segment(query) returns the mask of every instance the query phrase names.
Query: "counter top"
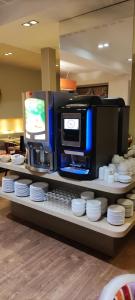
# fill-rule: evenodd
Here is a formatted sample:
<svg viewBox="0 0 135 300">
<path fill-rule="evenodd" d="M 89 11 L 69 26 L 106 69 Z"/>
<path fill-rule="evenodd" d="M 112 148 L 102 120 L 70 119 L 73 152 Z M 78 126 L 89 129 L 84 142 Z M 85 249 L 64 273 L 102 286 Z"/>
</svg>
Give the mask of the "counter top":
<svg viewBox="0 0 135 300">
<path fill-rule="evenodd" d="M 4 198 L 8 199 L 13 202 L 24 205 L 25 206 L 51 215 L 73 223 L 83 227 L 100 233 L 114 238 L 121 238 L 127 235 L 127 234 L 135 224 L 135 212 L 133 217 L 131 218 L 127 218 L 125 224 L 120 226 L 115 226 L 111 225 L 107 222 L 106 217 L 104 217 L 100 220 L 96 222 L 91 222 L 87 217 L 87 216 L 78 217 L 74 216 L 70 208 L 63 208 L 59 206 L 59 207 L 53 203 L 48 201 L 40 202 L 35 202 L 30 200 L 30 197 L 18 197 L 13 193 L 3 193 L 1 187 L 0 188 L 0 196 Z"/>
<path fill-rule="evenodd" d="M 71 179 L 65 178 L 59 175 L 58 172 L 54 172 L 49 174 L 47 173 L 39 173 L 33 172 L 25 168 L 25 165 L 16 165 L 11 162 L 7 163 L 0 162 L 0 168 L 11 170 L 13 171 L 40 177 L 40 178 L 49 179 L 49 180 L 62 182 L 68 184 L 70 184 L 84 188 L 91 189 L 108 193 L 115 194 L 123 194 L 127 193 L 132 189 L 135 187 L 135 178 L 134 176 L 132 182 L 128 184 L 124 184 L 119 182 L 111 183 L 113 184 L 108 184 L 105 182 L 98 179 L 92 180 L 82 181 Z"/>
</svg>

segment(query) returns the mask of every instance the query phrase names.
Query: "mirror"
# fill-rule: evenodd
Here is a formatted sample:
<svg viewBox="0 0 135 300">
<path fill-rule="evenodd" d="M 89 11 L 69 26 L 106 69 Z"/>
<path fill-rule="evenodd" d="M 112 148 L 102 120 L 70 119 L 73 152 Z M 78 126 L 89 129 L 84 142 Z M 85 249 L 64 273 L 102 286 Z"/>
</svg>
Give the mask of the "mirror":
<svg viewBox="0 0 135 300">
<path fill-rule="evenodd" d="M 61 77 L 71 79 L 76 81 L 78 94 L 99 95 L 106 97 L 122 97 L 128 105 L 130 97 L 132 61 L 133 20 L 133 0 L 128 1 L 121 1 L 121 3 L 114 3 L 107 7 L 69 19 L 60 22 L 60 39 Z"/>
</svg>

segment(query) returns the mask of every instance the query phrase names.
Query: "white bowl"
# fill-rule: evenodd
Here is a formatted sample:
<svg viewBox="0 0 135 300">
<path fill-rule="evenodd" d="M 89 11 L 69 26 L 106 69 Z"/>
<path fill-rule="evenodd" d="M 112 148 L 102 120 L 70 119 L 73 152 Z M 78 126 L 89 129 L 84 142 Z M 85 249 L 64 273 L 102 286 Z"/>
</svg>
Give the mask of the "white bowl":
<svg viewBox="0 0 135 300">
<path fill-rule="evenodd" d="M 11 160 L 13 164 L 19 165 L 23 164 L 25 159 L 23 155 L 17 154 L 15 154 L 11 156 Z"/>
<path fill-rule="evenodd" d="M 95 214 L 91 211 L 86 210 L 86 212 L 87 216 L 90 221 L 94 222 L 98 221 L 101 217 L 101 210 L 96 213 Z"/>
<path fill-rule="evenodd" d="M 72 211 L 74 215 L 80 217 L 84 215 L 86 211 L 85 212 L 85 207 L 83 208 L 78 208 L 72 207 Z"/>
<path fill-rule="evenodd" d="M 9 162 L 11 158 L 11 155 L 0 155 L 0 161 L 5 162 Z"/>
</svg>

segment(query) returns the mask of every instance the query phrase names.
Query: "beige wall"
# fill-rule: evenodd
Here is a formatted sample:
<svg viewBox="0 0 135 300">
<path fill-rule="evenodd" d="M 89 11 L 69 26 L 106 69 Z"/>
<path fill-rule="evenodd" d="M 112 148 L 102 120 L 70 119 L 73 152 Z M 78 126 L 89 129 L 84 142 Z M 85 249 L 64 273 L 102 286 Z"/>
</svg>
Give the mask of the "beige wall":
<svg viewBox="0 0 135 300">
<path fill-rule="evenodd" d="M 127 75 L 115 76 L 113 74 L 109 74 L 98 71 L 93 71 L 95 72 L 87 73 L 83 73 L 73 74 L 69 77 L 72 77 L 70 78 L 76 80 L 78 85 L 98 84 L 101 83 L 108 83 L 109 85 L 108 96 L 111 97 L 123 97 L 127 105 L 129 103 L 130 89 L 129 84 L 130 86 L 130 76 Z"/>
<path fill-rule="evenodd" d="M 40 71 L 32 70 L 15 66 L 8 65 L 4 64 L 0 64 L 0 89 L 1 93 L 0 102 L 0 118 L 12 118 L 21 117 L 22 115 L 22 95 L 21 97 L 22 92 L 29 90 L 41 90 L 41 73 Z"/>
</svg>

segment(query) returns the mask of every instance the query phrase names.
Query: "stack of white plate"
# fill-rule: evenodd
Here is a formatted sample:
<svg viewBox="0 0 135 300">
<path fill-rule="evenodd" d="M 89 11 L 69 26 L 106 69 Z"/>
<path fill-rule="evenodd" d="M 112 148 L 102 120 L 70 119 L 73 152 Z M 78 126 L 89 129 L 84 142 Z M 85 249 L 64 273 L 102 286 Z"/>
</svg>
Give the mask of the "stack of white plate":
<svg viewBox="0 0 135 300">
<path fill-rule="evenodd" d="M 118 181 L 122 183 L 128 184 L 128 183 L 132 182 L 132 177 L 128 175 L 119 175 L 118 177 Z"/>
<path fill-rule="evenodd" d="M 44 182 L 36 182 L 30 185 L 30 199 L 33 201 L 42 201 L 46 200 L 46 194 L 48 191 L 48 183 Z"/>
<path fill-rule="evenodd" d="M 131 194 L 127 194 L 126 197 L 126 198 L 130 199 L 133 203 L 134 211 L 135 209 L 135 193 L 129 193 Z"/>
<path fill-rule="evenodd" d="M 15 180 L 16 180 L 20 177 L 16 175 L 11 175 L 9 176 L 2 177 L 2 191 L 6 193 L 10 193 L 14 192 L 14 186 Z"/>
<path fill-rule="evenodd" d="M 87 200 L 86 208 L 86 212 L 87 216 L 90 221 L 98 221 L 100 219 L 101 215 L 101 201 L 97 200 Z"/>
<path fill-rule="evenodd" d="M 108 200 L 107 198 L 103 197 L 99 197 L 95 199 L 101 202 L 101 214 L 103 215 L 107 212 Z"/>
<path fill-rule="evenodd" d="M 112 205 L 108 207 L 107 214 L 107 222 L 111 224 L 112 225 L 123 225 L 125 221 L 125 208 L 123 206 L 119 205 Z"/>
<path fill-rule="evenodd" d="M 134 216 L 133 215 L 133 202 L 131 200 L 122 198 L 120 199 L 118 199 L 117 202 L 118 204 L 123 206 L 125 209 L 125 216 L 126 218 Z"/>
<path fill-rule="evenodd" d="M 77 198 L 79 199 L 73 199 L 72 202 L 71 208 L 74 215 L 79 216 L 77 217 L 82 216 L 85 214 L 86 210 L 86 201 L 83 199 Z"/>
<path fill-rule="evenodd" d="M 89 200 L 94 199 L 94 192 L 92 191 L 86 191 L 81 193 L 81 198 L 85 200 Z"/>
<path fill-rule="evenodd" d="M 28 179 L 21 179 L 15 182 L 15 195 L 19 197 L 26 197 L 30 195 L 30 187 L 29 187 L 32 182 L 32 180 Z"/>
</svg>

